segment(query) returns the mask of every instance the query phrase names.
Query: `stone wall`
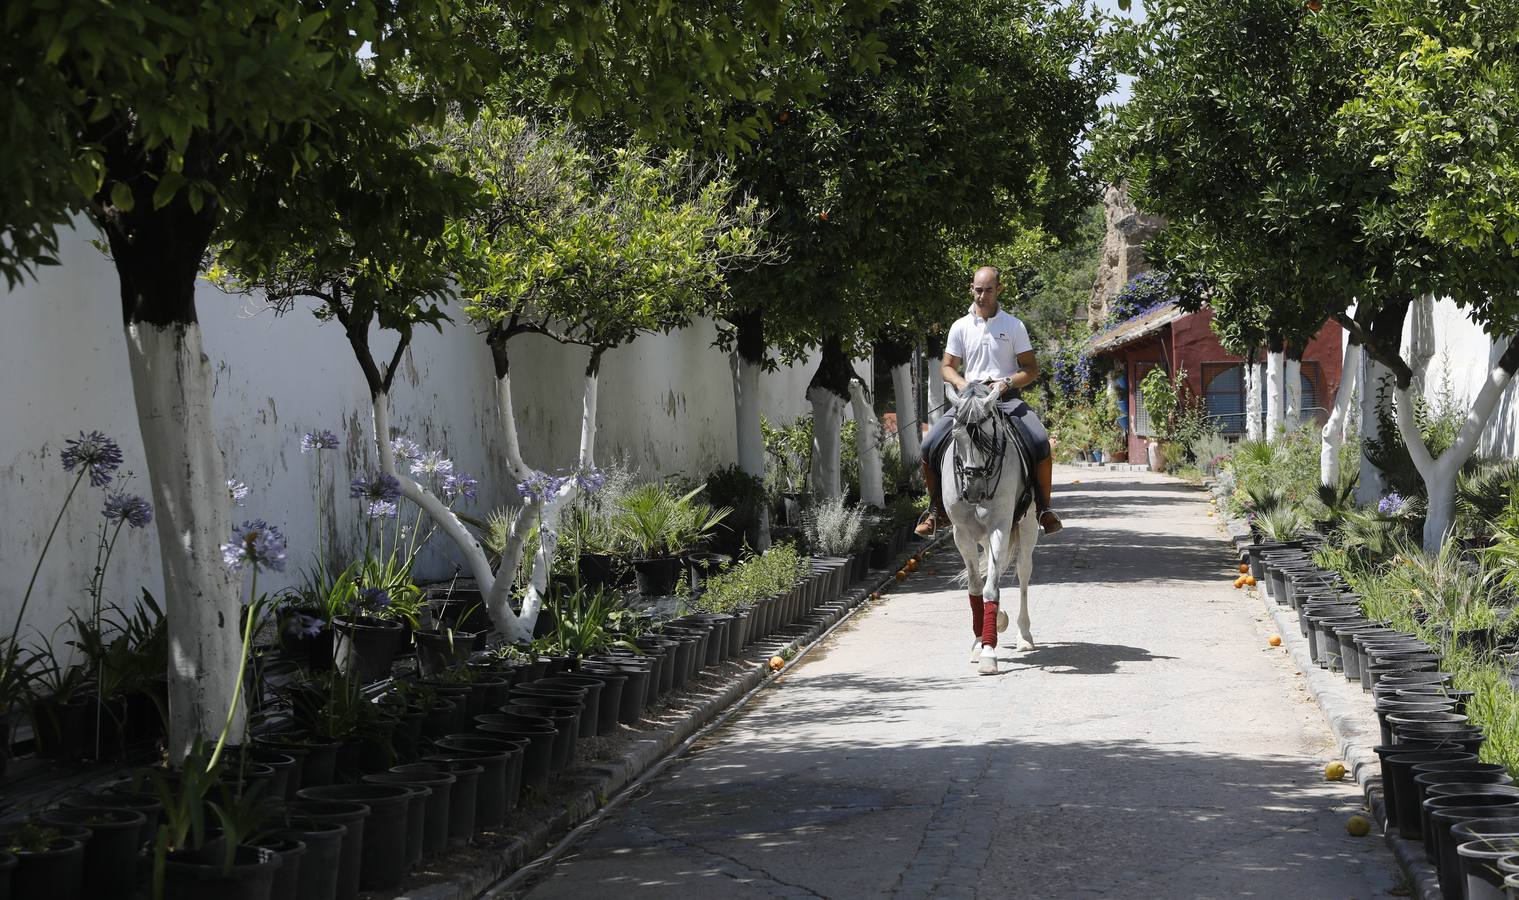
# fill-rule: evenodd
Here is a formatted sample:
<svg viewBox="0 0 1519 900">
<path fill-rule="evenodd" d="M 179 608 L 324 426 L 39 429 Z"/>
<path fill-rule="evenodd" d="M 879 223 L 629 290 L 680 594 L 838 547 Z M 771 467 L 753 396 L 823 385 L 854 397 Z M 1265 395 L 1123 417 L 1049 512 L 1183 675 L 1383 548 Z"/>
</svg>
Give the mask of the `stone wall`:
<svg viewBox="0 0 1519 900">
<path fill-rule="evenodd" d="M 1122 186 L 1110 186 L 1104 191 L 1103 202 L 1106 230 L 1101 259 L 1088 310 L 1089 326 L 1097 330 L 1105 320 L 1110 302 L 1129 280 L 1150 268 L 1144 252 L 1144 244 L 1165 226 L 1164 218 L 1138 212 Z"/>
</svg>

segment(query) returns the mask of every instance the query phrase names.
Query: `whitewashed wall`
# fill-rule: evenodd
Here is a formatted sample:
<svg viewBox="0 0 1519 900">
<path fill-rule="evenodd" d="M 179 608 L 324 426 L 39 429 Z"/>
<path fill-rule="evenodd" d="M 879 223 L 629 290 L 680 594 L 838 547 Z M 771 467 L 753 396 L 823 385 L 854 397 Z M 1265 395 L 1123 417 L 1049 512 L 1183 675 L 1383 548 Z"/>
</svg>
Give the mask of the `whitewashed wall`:
<svg viewBox="0 0 1519 900">
<path fill-rule="evenodd" d="M 1427 399 L 1434 400 L 1447 381 L 1459 407 L 1469 408 L 1504 349 L 1504 345 L 1493 341 L 1450 299 L 1440 299 L 1434 303 L 1432 321 L 1433 355 L 1428 365 L 1424 392 Z M 1519 457 L 1519 384 L 1514 381 L 1506 390 L 1483 435 L 1477 454 L 1488 457 Z M 1405 355 L 1409 348 L 1405 338 Z"/>
<path fill-rule="evenodd" d="M 72 479 L 58 462 L 64 439 L 98 429 L 122 444 L 132 492 L 150 496 L 129 379 L 115 271 L 81 233 L 62 247 L 61 264 L 0 298 L 0 559 L 6 586 L 0 593 L 0 621 L 9 629 L 42 542 Z M 316 545 L 316 459 L 298 449 L 304 431 L 333 429 L 344 441 L 321 497 L 336 542 L 354 539 L 357 505 L 347 497 L 348 480 L 374 463 L 367 441 L 368 391 L 340 327 L 319 324 L 305 309 L 277 318 L 254 302 L 202 284 L 196 296 L 208 355 L 215 370 L 214 407 L 229 475 L 249 484 L 253 494 L 234 518 L 264 518 L 287 532 L 291 565 L 285 580 L 265 579 L 260 588 L 280 589 L 313 559 Z M 732 395 L 727 357 L 710 346 L 716 329 L 704 323 L 677 333 L 646 337 L 606 355 L 600 382 L 598 458 L 603 463 L 624 457 L 648 477 L 682 472 L 697 476 L 736 459 Z M 469 510 L 481 514 L 517 498 L 492 447 L 497 428 L 489 353 L 468 324 L 419 331 L 393 393 L 393 424 L 426 446 L 443 450 L 481 481 L 480 500 Z M 585 354 L 531 335 L 513 342 L 515 395 L 524 455 L 531 466 L 550 469 L 574 462 Z M 71 608 L 84 608 L 104 492 L 85 483 L 76 496 L 37 582 L 24 633 L 52 634 Z M 130 602 L 143 587 L 161 592 L 156 533 L 124 530 L 109 572 L 107 601 Z M 773 421 L 787 421 L 811 411 L 803 394 L 813 363 L 764 376 L 762 410 Z M 420 562 L 419 577 L 442 577 L 455 570 L 447 547 L 437 540 Z M 376 345 L 395 346 L 386 335 Z"/>
</svg>

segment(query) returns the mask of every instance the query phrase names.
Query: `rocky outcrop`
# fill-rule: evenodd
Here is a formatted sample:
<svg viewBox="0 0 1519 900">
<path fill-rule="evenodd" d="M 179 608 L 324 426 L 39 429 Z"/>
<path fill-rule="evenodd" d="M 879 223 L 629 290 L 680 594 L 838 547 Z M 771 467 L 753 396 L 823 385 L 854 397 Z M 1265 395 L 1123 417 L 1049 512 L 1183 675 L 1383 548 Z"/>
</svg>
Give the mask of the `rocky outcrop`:
<svg viewBox="0 0 1519 900">
<path fill-rule="evenodd" d="M 1104 193 L 1103 202 L 1106 230 L 1101 259 L 1089 304 L 1089 325 L 1096 330 L 1105 321 L 1109 304 L 1126 282 L 1150 268 L 1144 252 L 1146 242 L 1166 226 L 1163 218 L 1139 212 L 1129 199 L 1123 186 L 1109 186 Z"/>
</svg>

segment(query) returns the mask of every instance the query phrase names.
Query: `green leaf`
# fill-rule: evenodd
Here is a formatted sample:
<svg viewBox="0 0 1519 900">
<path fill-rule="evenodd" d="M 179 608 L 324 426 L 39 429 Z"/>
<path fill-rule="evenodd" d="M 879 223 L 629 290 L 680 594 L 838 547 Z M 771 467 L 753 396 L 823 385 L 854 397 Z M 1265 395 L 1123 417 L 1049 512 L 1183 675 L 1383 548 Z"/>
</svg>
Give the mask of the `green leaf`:
<svg viewBox="0 0 1519 900">
<path fill-rule="evenodd" d="M 130 212 L 134 208 L 135 198 L 129 186 L 121 182 L 117 182 L 112 185 L 110 193 L 111 205 L 124 212 Z"/>
</svg>

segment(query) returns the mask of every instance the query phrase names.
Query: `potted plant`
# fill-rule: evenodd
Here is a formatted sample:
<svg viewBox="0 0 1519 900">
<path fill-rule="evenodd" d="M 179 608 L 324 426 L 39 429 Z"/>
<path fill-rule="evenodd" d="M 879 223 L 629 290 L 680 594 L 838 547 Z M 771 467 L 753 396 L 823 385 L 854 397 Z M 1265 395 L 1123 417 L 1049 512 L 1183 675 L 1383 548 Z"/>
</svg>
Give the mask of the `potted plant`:
<svg viewBox="0 0 1519 900">
<path fill-rule="evenodd" d="M 616 533 L 634 552 L 633 566 L 637 575 L 640 593 L 645 596 L 668 596 L 673 594 L 684 564 L 682 554 L 714 529 L 730 513 L 728 509 L 715 510 L 694 500 L 704 487 L 699 487 L 680 497 L 674 497 L 658 484 L 646 484 L 632 490 L 618 500 L 611 524 Z"/>
<path fill-rule="evenodd" d="M 1171 437 L 1172 418 L 1178 406 L 1178 393 L 1176 385 L 1185 378 L 1185 370 L 1178 370 L 1177 379 L 1173 382 L 1162 366 L 1156 365 L 1150 369 L 1140 383 L 1140 391 L 1151 426 L 1152 433 L 1148 449 L 1148 461 L 1152 471 L 1160 472 L 1165 471 L 1165 460 L 1163 446 Z"/>
<path fill-rule="evenodd" d="M 82 900 L 82 863 L 85 846 L 82 841 L 65 835 L 55 828 L 31 822 L 5 831 L 3 849 L 15 858 L 16 863 L 10 874 L 10 896 L 17 900 Z"/>
</svg>

